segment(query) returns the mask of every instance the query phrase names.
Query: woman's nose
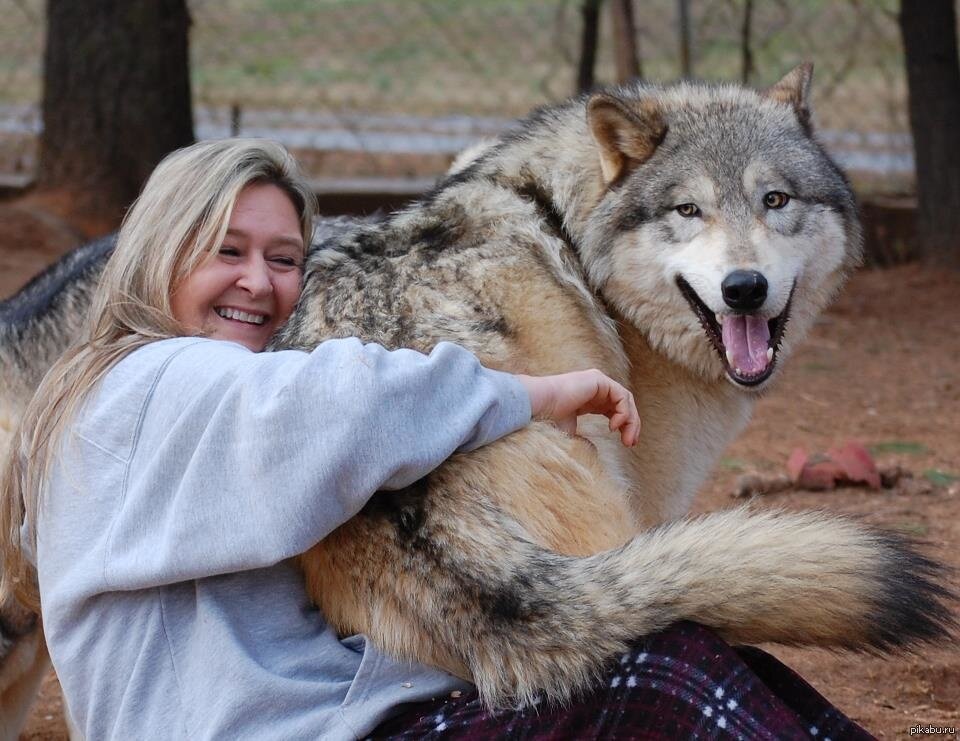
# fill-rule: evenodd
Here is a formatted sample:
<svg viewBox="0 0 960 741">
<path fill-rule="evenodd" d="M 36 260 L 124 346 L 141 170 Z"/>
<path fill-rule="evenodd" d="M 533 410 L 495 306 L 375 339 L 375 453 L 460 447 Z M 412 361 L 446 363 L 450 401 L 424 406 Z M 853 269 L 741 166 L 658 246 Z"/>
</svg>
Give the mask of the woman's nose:
<svg viewBox="0 0 960 741">
<path fill-rule="evenodd" d="M 238 286 L 247 291 L 253 296 L 258 296 L 269 294 L 273 288 L 268 266 L 264 260 L 259 258 L 251 258 L 246 263 L 242 274 L 238 282 Z"/>
</svg>

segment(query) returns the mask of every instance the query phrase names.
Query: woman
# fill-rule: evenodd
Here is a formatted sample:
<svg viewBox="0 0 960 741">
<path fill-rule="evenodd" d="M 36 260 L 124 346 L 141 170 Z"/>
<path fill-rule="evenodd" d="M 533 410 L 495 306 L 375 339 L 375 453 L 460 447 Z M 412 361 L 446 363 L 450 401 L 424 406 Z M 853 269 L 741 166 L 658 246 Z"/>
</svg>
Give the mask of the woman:
<svg viewBox="0 0 960 741">
<path fill-rule="evenodd" d="M 126 219 L 91 310 L 88 337 L 52 368 L 23 416 L 19 450 L 10 453 L 3 478 L 5 548 L 4 587 L 35 607 L 39 598 L 48 645 L 72 716 L 86 737 L 345 736 L 367 732 L 400 701 L 422 700 L 464 685 L 439 671 L 393 662 L 357 636 L 341 642 L 307 602 L 301 576 L 289 562 L 358 511 L 375 491 L 409 486 L 457 450 L 470 450 L 526 425 L 533 414 L 572 428 L 579 413 L 604 413 L 627 445 L 635 443 L 640 425 L 630 393 L 597 371 L 538 378 L 488 371 L 469 352 L 445 342 L 428 356 L 406 350 L 392 352 L 351 339 L 329 341 L 310 354 L 293 351 L 258 354 L 296 305 L 314 212 L 313 197 L 289 154 L 278 145 L 254 139 L 201 143 L 172 154 L 158 166 Z M 363 700 L 364 728 L 345 722 L 343 706 Z"/>
</svg>

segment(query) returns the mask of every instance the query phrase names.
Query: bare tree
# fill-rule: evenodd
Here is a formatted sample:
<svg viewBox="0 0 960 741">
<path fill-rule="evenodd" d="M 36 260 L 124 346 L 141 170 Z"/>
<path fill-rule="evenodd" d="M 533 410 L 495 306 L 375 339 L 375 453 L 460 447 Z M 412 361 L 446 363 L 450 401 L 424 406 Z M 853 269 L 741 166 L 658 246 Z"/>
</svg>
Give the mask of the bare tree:
<svg viewBox="0 0 960 741">
<path fill-rule="evenodd" d="M 599 7 L 602 0 L 582 0 L 581 9 L 582 22 L 581 51 L 578 68 L 577 85 L 577 91 L 582 93 L 591 90 L 595 83 L 594 74 L 599 32 Z"/>
<path fill-rule="evenodd" d="M 749 84 L 751 76 L 754 70 L 754 66 L 752 41 L 753 0 L 744 0 L 743 20 L 741 27 L 741 49 L 742 67 L 741 80 L 744 85 Z"/>
<path fill-rule="evenodd" d="M 960 268 L 960 165 L 960 81 L 954 0 L 901 0 L 899 20 L 905 51 L 909 97 L 909 111 L 916 165 L 918 204 L 917 233 L 920 253 L 925 261 Z"/>
<path fill-rule="evenodd" d="M 190 22 L 185 0 L 47 0 L 47 37 L 44 61 L 43 130 L 40 142 L 38 186 L 68 193 L 76 199 L 76 207 L 92 211 L 108 222 L 117 220 L 136 195 L 146 177 L 165 154 L 192 141 L 193 133 L 188 60 L 188 30 Z"/>
<path fill-rule="evenodd" d="M 681 77 L 688 79 L 693 76 L 693 71 L 691 51 L 691 34 L 689 4 L 689 0 L 677 0 L 680 55 L 680 69 Z"/>
<path fill-rule="evenodd" d="M 613 34 L 614 53 L 617 82 L 622 84 L 642 76 L 642 71 L 638 46 L 634 16 L 633 0 L 611 0 L 610 5 Z"/>
</svg>

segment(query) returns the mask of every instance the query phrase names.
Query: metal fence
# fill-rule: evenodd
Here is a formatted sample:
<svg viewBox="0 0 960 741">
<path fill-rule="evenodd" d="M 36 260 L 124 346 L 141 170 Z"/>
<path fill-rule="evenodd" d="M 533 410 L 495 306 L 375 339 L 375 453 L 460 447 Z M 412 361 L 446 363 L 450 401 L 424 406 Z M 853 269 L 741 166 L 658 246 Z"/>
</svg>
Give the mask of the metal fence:
<svg viewBox="0 0 960 741">
<path fill-rule="evenodd" d="M 191 71 L 198 136 L 217 136 L 229 131 L 230 109 L 240 110 L 241 132 L 269 134 L 298 149 L 332 153 L 358 151 L 377 156 L 383 168 L 393 155 L 445 156 L 538 105 L 564 98 L 574 91 L 582 33 L 581 0 L 191 0 Z M 667 82 L 681 76 L 681 3 L 687 6 L 691 73 L 697 78 L 769 84 L 798 62 L 811 59 L 816 65 L 814 99 L 816 118 L 826 140 L 853 169 L 896 176 L 911 171 L 903 58 L 896 19 L 897 0 L 634 0 L 635 34 L 644 78 Z M 31 135 L 38 130 L 44 14 L 44 0 L 0 0 L 0 133 Z M 601 6 L 596 78 L 600 84 L 615 79 L 610 7 Z M 753 70 L 744 70 L 747 55 Z"/>
</svg>

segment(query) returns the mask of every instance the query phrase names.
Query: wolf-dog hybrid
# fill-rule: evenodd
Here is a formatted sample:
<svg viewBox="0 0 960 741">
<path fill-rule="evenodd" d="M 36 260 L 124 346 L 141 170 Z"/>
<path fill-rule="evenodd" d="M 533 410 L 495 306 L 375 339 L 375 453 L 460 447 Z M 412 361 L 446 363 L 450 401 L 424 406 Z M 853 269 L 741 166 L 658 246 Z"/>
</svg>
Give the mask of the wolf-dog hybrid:
<svg viewBox="0 0 960 741">
<path fill-rule="evenodd" d="M 835 515 L 734 510 L 680 520 L 717 457 L 747 421 L 753 403 L 859 259 L 861 236 L 850 186 L 813 136 L 808 101 L 811 68 L 803 65 L 762 93 L 727 85 L 630 86 L 585 96 L 536 112 L 411 206 L 378 223 L 363 224 L 315 242 L 308 258 L 302 299 L 271 347 L 311 349 L 326 338 L 356 336 L 391 347 L 429 349 L 444 339 L 466 346 L 490 367 L 534 375 L 597 367 L 634 391 L 644 426 L 639 446 L 626 450 L 598 418 L 585 418 L 575 438 L 542 421 L 470 454 L 459 454 L 407 490 L 375 495 L 360 513 L 299 558 L 312 596 L 339 632 L 364 633 L 392 654 L 433 664 L 475 682 L 489 706 L 522 705 L 540 697 L 560 701 L 585 688 L 630 640 L 684 618 L 710 626 L 731 641 L 885 648 L 943 636 L 952 623 L 938 567 L 902 538 Z M 0 340 L 3 374 L 36 383 L 31 331 L 48 343 L 75 304 L 48 295 L 44 310 L 8 320 Z"/>
</svg>

